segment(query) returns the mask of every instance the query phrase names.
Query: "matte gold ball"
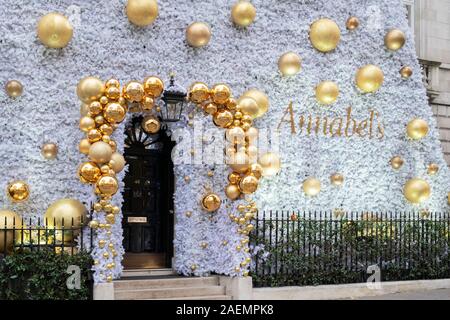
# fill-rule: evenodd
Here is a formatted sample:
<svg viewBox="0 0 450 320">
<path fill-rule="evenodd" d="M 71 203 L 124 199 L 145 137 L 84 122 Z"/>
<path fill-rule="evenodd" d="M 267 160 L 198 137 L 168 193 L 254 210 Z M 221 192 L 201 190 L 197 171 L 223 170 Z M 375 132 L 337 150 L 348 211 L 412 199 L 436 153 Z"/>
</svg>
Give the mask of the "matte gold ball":
<svg viewBox="0 0 450 320">
<path fill-rule="evenodd" d="M 241 27 L 246 27 L 253 23 L 255 19 L 256 15 L 256 9 L 250 2 L 246 1 L 239 1 L 233 6 L 231 14 L 233 22 L 237 25 Z"/>
<path fill-rule="evenodd" d="M 44 158 L 48 160 L 52 160 L 55 159 L 58 153 L 58 145 L 54 143 L 45 143 L 41 148 L 41 153 Z"/>
<path fill-rule="evenodd" d="M 5 88 L 6 92 L 9 97 L 14 98 L 21 96 L 23 92 L 23 86 L 20 81 L 15 80 L 11 80 L 6 83 Z"/>
<path fill-rule="evenodd" d="M 258 161 L 262 168 L 262 174 L 264 177 L 273 176 L 277 174 L 281 169 L 281 161 L 279 155 L 270 152 L 261 156 Z"/>
<path fill-rule="evenodd" d="M 321 189 L 321 185 L 320 180 L 317 179 L 313 177 L 309 177 L 311 178 L 307 178 L 303 183 L 303 191 L 304 191 L 306 195 L 311 196 L 311 197 L 316 196 L 320 193 Z"/>
<path fill-rule="evenodd" d="M 112 154 L 112 150 L 110 145 L 109 144 L 102 141 L 100 141 L 93 143 L 90 147 L 89 152 L 89 156 L 90 160 L 98 164 L 102 164 L 107 163 L 111 160 Z"/>
<path fill-rule="evenodd" d="M 402 30 L 396 29 L 392 29 L 386 34 L 384 39 L 385 45 L 389 50 L 396 51 L 402 48 L 406 41 L 406 37 Z"/>
<path fill-rule="evenodd" d="M 399 156 L 394 156 L 390 161 L 390 165 L 391 163 L 392 168 L 397 170 L 401 168 L 403 166 L 404 162 L 404 160 Z"/>
<path fill-rule="evenodd" d="M 416 204 L 421 203 L 425 201 L 430 197 L 431 193 L 431 189 L 429 184 L 425 180 L 418 178 L 414 178 L 409 180 L 408 180 L 404 187 L 403 193 L 406 199 L 410 202 Z"/>
<path fill-rule="evenodd" d="M 367 65 L 362 67 L 357 71 L 356 76 L 356 83 L 359 89 L 366 93 L 369 93 L 377 91 L 380 88 L 384 81 L 384 75 L 382 70 L 378 67 L 374 65 Z"/>
<path fill-rule="evenodd" d="M 438 173 L 439 169 L 439 165 L 435 163 L 432 163 L 427 166 L 427 173 L 430 175 L 436 175 Z"/>
<path fill-rule="evenodd" d="M 411 77 L 413 73 L 413 72 L 412 68 L 408 66 L 405 66 L 400 69 L 400 73 L 402 78 L 407 79 Z"/>
<path fill-rule="evenodd" d="M 130 22 L 138 26 L 143 27 L 148 25 L 154 22 L 158 15 L 158 5 L 156 0 L 128 0 L 126 7 L 126 13 L 128 18 Z"/>
<path fill-rule="evenodd" d="M 88 105 L 92 102 L 101 98 L 104 92 L 104 84 L 99 78 L 93 77 L 86 77 L 80 80 L 77 86 L 77 94 L 80 100 Z"/>
<path fill-rule="evenodd" d="M 426 121 L 422 119 L 417 118 L 410 121 L 407 126 L 407 134 L 411 139 L 415 140 L 419 140 L 423 138 L 428 134 L 429 128 L 429 127 Z"/>
<path fill-rule="evenodd" d="M 92 118 L 88 116 L 87 116 L 80 118 L 79 126 L 80 130 L 84 131 L 82 132 L 87 132 L 95 128 L 95 120 Z"/>
<path fill-rule="evenodd" d="M 164 85 L 163 81 L 159 78 L 155 76 L 149 76 L 151 77 L 147 77 L 144 81 L 144 88 L 145 94 L 149 95 L 153 97 L 159 97 L 162 93 L 164 89 Z"/>
<path fill-rule="evenodd" d="M 258 108 L 258 112 L 256 116 L 256 117 L 260 117 L 264 115 L 268 110 L 270 105 L 270 101 L 268 96 L 263 92 L 257 89 L 251 89 L 243 93 L 242 97 L 248 97 L 252 98 L 257 102 Z"/>
<path fill-rule="evenodd" d="M 240 144 L 244 142 L 245 140 L 245 131 L 240 127 L 232 127 L 234 128 L 227 129 L 225 134 L 227 141 L 232 143 L 235 144 Z"/>
<path fill-rule="evenodd" d="M 126 164 L 125 158 L 120 153 L 116 152 L 112 154 L 110 164 L 112 170 L 117 173 L 121 172 L 124 168 Z"/>
<path fill-rule="evenodd" d="M 331 81 L 323 81 L 316 87 L 315 92 L 317 101 L 322 104 L 327 105 L 334 103 L 337 99 L 339 95 L 339 88 L 337 84 Z"/>
<path fill-rule="evenodd" d="M 14 243 L 14 239 L 17 239 L 14 234 L 14 231 L 4 231 L 4 229 L 14 229 L 12 228 L 18 229 L 22 228 L 22 220 L 20 216 L 14 212 L 9 210 L 0 210 L 0 253 L 8 253 L 12 251 Z"/>
<path fill-rule="evenodd" d="M 309 36 L 313 47 L 322 52 L 330 52 L 336 48 L 340 41 L 340 30 L 337 24 L 333 21 L 327 18 L 323 18 L 315 21 L 311 26 Z"/>
<path fill-rule="evenodd" d="M 202 201 L 202 205 L 203 209 L 209 212 L 213 212 L 219 209 L 221 204 L 221 200 L 219 196 L 218 195 L 214 193 L 211 193 L 203 197 Z"/>
<path fill-rule="evenodd" d="M 211 38 L 211 32 L 210 28 L 206 23 L 200 22 L 194 22 L 187 27 L 186 32 L 186 39 L 189 45 L 195 48 L 203 47 L 204 46 L 208 44 Z"/>
<path fill-rule="evenodd" d="M 336 186 L 341 186 L 344 182 L 344 176 L 342 174 L 336 173 L 330 177 L 330 179 L 331 183 Z"/>
<path fill-rule="evenodd" d="M 229 164 L 233 171 L 240 173 L 244 173 L 248 170 L 250 163 L 250 162 L 249 158 L 247 154 L 243 152 L 239 152 L 232 156 L 231 155 L 231 160 Z"/>
<path fill-rule="evenodd" d="M 242 193 L 247 194 L 251 194 L 255 192 L 257 190 L 259 181 L 258 180 L 255 176 L 251 175 L 246 175 L 248 176 L 243 177 L 240 181 L 239 187 Z"/>
<path fill-rule="evenodd" d="M 231 200 L 234 200 L 238 198 L 241 194 L 240 190 L 238 186 L 234 184 L 230 184 L 226 187 L 225 192 L 226 196 Z"/>
<path fill-rule="evenodd" d="M 157 133 L 160 129 L 161 128 L 161 124 L 160 121 L 153 116 L 148 116 L 143 119 L 141 124 L 143 129 L 146 133 L 153 134 Z"/>
<path fill-rule="evenodd" d="M 356 17 L 350 17 L 346 22 L 346 26 L 348 30 L 354 30 L 359 27 L 359 25 L 360 23 L 358 18 Z"/>
<path fill-rule="evenodd" d="M 10 183 L 9 183 L 7 187 L 7 194 L 10 199 L 14 202 L 21 202 L 25 201 L 29 198 L 30 192 L 28 184 L 23 181 L 14 181 Z"/>
<path fill-rule="evenodd" d="M 253 119 L 255 119 L 259 113 L 259 108 L 258 104 L 255 99 L 252 98 L 248 96 L 242 96 L 238 101 L 238 106 L 243 114 L 248 115 Z"/>
<path fill-rule="evenodd" d="M 200 82 L 196 82 L 191 85 L 191 86 L 189 90 L 189 95 L 188 93 L 189 100 L 195 103 L 201 103 L 209 99 L 210 95 L 210 92 L 208 86 L 204 83 Z"/>
<path fill-rule="evenodd" d="M 84 154 L 88 154 L 91 144 L 89 141 L 89 139 L 82 139 L 79 144 L 79 149 L 80 153 Z"/>
<path fill-rule="evenodd" d="M 52 203 L 47 210 L 44 217 L 47 223 L 48 227 L 53 227 L 57 229 L 74 227 L 75 228 L 81 227 L 87 220 L 87 209 L 80 201 L 73 199 L 61 199 Z M 70 241 L 79 234 L 79 230 L 70 230 L 64 233 L 60 230 L 55 230 L 57 239 L 66 242 Z"/>
<path fill-rule="evenodd" d="M 57 13 L 49 13 L 40 18 L 37 27 L 37 35 L 40 41 L 45 45 L 51 48 L 62 48 L 68 45 L 68 44 L 72 38 L 73 32 L 72 26 L 67 18 L 61 14 Z"/>
<path fill-rule="evenodd" d="M 280 71 L 283 76 L 291 76 L 297 74 L 301 69 L 301 59 L 299 55 L 293 52 L 286 52 L 279 58 L 278 63 L 278 67 Z"/>
</svg>

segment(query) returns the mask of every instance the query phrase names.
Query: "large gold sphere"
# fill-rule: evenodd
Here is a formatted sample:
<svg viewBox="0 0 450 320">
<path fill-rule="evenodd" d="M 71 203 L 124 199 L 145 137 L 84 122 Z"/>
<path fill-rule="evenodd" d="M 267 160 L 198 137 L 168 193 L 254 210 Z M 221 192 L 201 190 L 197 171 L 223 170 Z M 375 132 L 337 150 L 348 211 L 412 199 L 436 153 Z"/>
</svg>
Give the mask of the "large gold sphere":
<svg viewBox="0 0 450 320">
<path fill-rule="evenodd" d="M 114 102 L 112 103 L 108 103 L 104 109 L 103 112 L 103 116 L 108 122 L 112 124 L 121 122 L 125 119 L 127 110 L 120 103 Z"/>
<path fill-rule="evenodd" d="M 225 192 L 226 196 L 231 200 L 234 200 L 238 198 L 241 194 L 240 190 L 238 186 L 234 184 L 230 184 L 226 187 Z"/>
<path fill-rule="evenodd" d="M 69 21 L 66 17 L 58 13 L 48 13 L 41 18 L 38 23 L 37 28 L 37 33 L 38 37 L 43 44 L 51 48 L 61 48 L 65 47 L 69 43 L 71 39 L 73 34 L 73 30 L 72 26 Z"/>
<path fill-rule="evenodd" d="M 305 180 L 302 187 L 305 194 L 312 197 L 317 195 L 320 193 L 321 189 L 321 185 L 320 180 L 317 179 L 313 177 L 310 177 Z"/>
<path fill-rule="evenodd" d="M 269 152 L 260 157 L 258 161 L 262 168 L 262 175 L 266 177 L 269 176 L 273 176 L 277 174 L 281 169 L 281 161 L 279 155 Z"/>
<path fill-rule="evenodd" d="M 29 198 L 30 192 L 28 184 L 23 181 L 14 181 L 10 183 L 9 183 L 7 187 L 7 194 L 10 199 L 14 202 L 21 202 L 25 201 Z"/>
<path fill-rule="evenodd" d="M 54 143 L 45 143 L 41 148 L 41 153 L 44 158 L 48 160 L 52 160 L 55 159 L 58 153 L 58 145 Z"/>
<path fill-rule="evenodd" d="M 316 87 L 315 92 L 317 101 L 322 104 L 327 105 L 334 103 L 337 99 L 339 95 L 339 89 L 337 84 L 331 81 L 323 81 Z"/>
<path fill-rule="evenodd" d="M 221 200 L 219 196 L 218 195 L 214 193 L 210 193 L 203 197 L 202 201 L 202 205 L 203 209 L 209 212 L 213 212 L 219 209 L 221 204 Z"/>
<path fill-rule="evenodd" d="M 232 19 L 235 24 L 241 27 L 246 27 L 253 23 L 255 19 L 256 15 L 256 10 L 255 8 L 250 2 L 246 1 L 238 1 L 233 7 L 231 13 Z"/>
<path fill-rule="evenodd" d="M 252 98 L 247 96 L 242 96 L 238 101 L 238 105 L 242 113 L 245 114 L 249 115 L 252 119 L 255 119 L 259 113 L 259 108 L 258 104 L 255 99 Z"/>
<path fill-rule="evenodd" d="M 189 100 L 195 103 L 201 103 L 209 99 L 210 95 L 210 92 L 208 86 L 204 83 L 200 82 L 196 82 L 191 85 L 191 86 L 189 90 Z"/>
<path fill-rule="evenodd" d="M 293 52 L 286 52 L 279 58 L 278 63 L 278 67 L 283 76 L 291 76 L 297 74 L 301 69 L 301 59 L 299 55 Z"/>
<path fill-rule="evenodd" d="M 248 156 L 245 152 L 237 152 L 236 154 L 231 156 L 231 160 L 229 164 L 233 171 L 240 173 L 245 173 L 248 169 L 250 164 L 250 160 Z"/>
<path fill-rule="evenodd" d="M 151 77 L 147 77 L 144 81 L 144 88 L 145 94 L 149 95 L 153 97 L 159 97 L 162 93 L 164 89 L 164 85 L 163 81 L 159 78 L 155 76 L 149 76 Z"/>
<path fill-rule="evenodd" d="M 255 192 L 257 190 L 258 186 L 258 180 L 255 176 L 251 175 L 247 175 L 240 180 L 239 187 L 242 193 L 247 194 L 251 194 Z"/>
<path fill-rule="evenodd" d="M 153 116 L 148 116 L 143 119 L 141 124 L 143 129 L 146 133 L 153 134 L 157 133 L 160 129 L 161 128 L 161 124 L 160 121 Z"/>
<path fill-rule="evenodd" d="M 113 153 L 111 158 L 110 165 L 112 170 L 117 173 L 121 172 L 124 168 L 126 164 L 126 161 L 124 157 L 120 153 L 116 152 L 114 153 Z"/>
<path fill-rule="evenodd" d="M 423 138 L 428 134 L 429 128 L 427 123 L 424 119 L 415 118 L 408 123 L 407 128 L 407 134 L 411 139 L 415 140 L 419 140 Z"/>
<path fill-rule="evenodd" d="M 310 40 L 313 46 L 318 50 L 322 52 L 328 52 L 334 50 L 340 42 L 340 30 L 337 24 L 333 21 L 329 19 L 323 18 L 318 20 L 317 20 L 311 25 L 309 34 Z"/>
<path fill-rule="evenodd" d="M 195 22 L 191 24 L 190 24 L 186 30 L 186 39 L 189 45 L 196 48 L 202 47 L 208 44 L 211 38 L 211 32 L 210 28 L 206 23 L 200 22 Z"/>
<path fill-rule="evenodd" d="M 92 144 L 89 149 L 89 156 L 90 160 L 98 164 L 108 163 L 111 159 L 112 155 L 112 150 L 111 146 L 107 143 L 102 141 L 99 141 Z"/>
<path fill-rule="evenodd" d="M 406 37 L 404 33 L 401 30 L 397 29 L 392 29 L 386 34 L 384 39 L 385 45 L 389 50 L 396 51 L 402 48 L 404 45 L 406 41 Z"/>
<path fill-rule="evenodd" d="M 360 89 L 364 92 L 369 93 L 377 91 L 380 88 L 384 81 L 384 75 L 382 70 L 378 67 L 374 65 L 367 65 L 362 67 L 357 71 L 356 76 L 356 83 L 359 89 Z"/>
<path fill-rule="evenodd" d="M 252 98 L 257 102 L 258 108 L 258 112 L 256 116 L 256 117 L 260 117 L 264 115 L 268 110 L 270 105 L 269 97 L 263 92 L 259 90 L 255 89 L 251 89 L 243 93 L 242 97 L 248 97 Z"/>
<path fill-rule="evenodd" d="M 86 77 L 79 81 L 77 88 L 77 94 L 80 100 L 85 103 L 88 104 L 101 98 L 104 92 L 104 84 L 99 78 L 93 77 Z"/>
<path fill-rule="evenodd" d="M 12 251 L 14 243 L 14 231 L 4 231 L 4 229 L 18 229 L 22 228 L 22 220 L 20 216 L 14 212 L 9 210 L 0 210 L 0 253 L 8 253 Z M 6 223 L 4 222 L 6 218 Z"/>
<path fill-rule="evenodd" d="M 20 96 L 23 92 L 23 86 L 20 81 L 15 80 L 11 80 L 6 83 L 5 88 L 6 92 L 9 97 L 15 98 Z"/>
<path fill-rule="evenodd" d="M 100 178 L 101 174 L 100 168 L 99 167 L 96 163 L 92 162 L 86 162 L 82 164 L 81 164 L 78 169 L 78 173 L 80 180 L 84 183 L 95 183 Z"/>
<path fill-rule="evenodd" d="M 80 201 L 73 199 L 60 199 L 51 204 L 47 210 L 44 217 L 48 227 L 53 227 L 57 229 L 81 228 L 87 221 L 87 209 Z M 64 232 L 61 230 L 55 230 L 55 236 L 58 241 L 69 242 L 80 233 L 80 230 L 68 230 Z"/>
<path fill-rule="evenodd" d="M 401 168 L 403 166 L 404 162 L 404 160 L 399 156 L 394 156 L 390 161 L 390 165 L 391 163 L 392 168 L 397 170 Z"/>
<path fill-rule="evenodd" d="M 430 197 L 431 193 L 431 189 L 429 184 L 425 180 L 418 178 L 414 178 L 409 180 L 408 180 L 404 187 L 403 192 L 406 199 L 410 202 L 416 204 L 421 203 L 425 201 Z"/>
<path fill-rule="evenodd" d="M 138 26 L 144 27 L 154 22 L 158 15 L 158 5 L 156 0 L 128 0 L 126 7 L 126 13 L 129 21 Z"/>
<path fill-rule="evenodd" d="M 112 176 L 106 175 L 104 175 L 97 181 L 96 186 L 102 196 L 111 196 L 118 192 L 119 184 L 116 178 Z"/>
</svg>

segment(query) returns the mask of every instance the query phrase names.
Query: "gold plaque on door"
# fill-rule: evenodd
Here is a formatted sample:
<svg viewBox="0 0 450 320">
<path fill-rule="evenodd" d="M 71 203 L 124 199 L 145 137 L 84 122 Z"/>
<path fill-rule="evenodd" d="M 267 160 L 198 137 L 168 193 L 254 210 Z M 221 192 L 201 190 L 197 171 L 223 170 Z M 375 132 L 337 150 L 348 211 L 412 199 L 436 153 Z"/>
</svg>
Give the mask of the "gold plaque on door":
<svg viewBox="0 0 450 320">
<path fill-rule="evenodd" d="M 130 223 L 147 223 L 147 217 L 128 217 L 127 222 Z"/>
</svg>

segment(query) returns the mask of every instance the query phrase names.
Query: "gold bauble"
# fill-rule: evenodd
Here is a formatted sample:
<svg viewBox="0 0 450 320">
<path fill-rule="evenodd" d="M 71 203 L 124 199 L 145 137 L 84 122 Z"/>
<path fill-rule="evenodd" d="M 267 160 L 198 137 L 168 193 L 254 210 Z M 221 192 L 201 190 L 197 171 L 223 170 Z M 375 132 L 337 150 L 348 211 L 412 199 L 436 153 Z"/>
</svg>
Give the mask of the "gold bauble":
<svg viewBox="0 0 450 320">
<path fill-rule="evenodd" d="M 297 74 L 301 69 L 301 59 L 299 55 L 293 52 L 286 52 L 279 58 L 278 63 L 278 67 L 283 76 L 291 76 Z"/>
<path fill-rule="evenodd" d="M 404 160 L 399 156 L 394 156 L 390 161 L 390 165 L 391 163 L 392 168 L 397 170 L 401 168 L 403 166 L 404 162 Z"/>
<path fill-rule="evenodd" d="M 88 139 L 82 139 L 79 144 L 79 152 L 86 155 L 90 152 L 89 151 L 91 144 Z"/>
<path fill-rule="evenodd" d="M 401 74 L 402 78 L 407 79 L 411 77 L 413 73 L 413 72 L 412 68 L 408 66 L 405 66 L 400 69 L 400 76 Z"/>
<path fill-rule="evenodd" d="M 111 196 L 118 192 L 119 184 L 116 178 L 108 175 L 104 175 L 106 176 L 103 176 L 97 181 L 96 186 L 100 192 L 101 195 L 110 196 Z"/>
<path fill-rule="evenodd" d="M 231 91 L 229 87 L 227 85 L 223 84 L 215 84 L 211 90 L 211 96 L 214 103 L 221 104 L 225 104 L 231 96 Z"/>
<path fill-rule="evenodd" d="M 244 142 L 245 140 L 245 132 L 242 128 L 238 127 L 232 127 L 234 128 L 227 129 L 226 132 L 226 137 L 227 141 L 228 141 L 235 144 L 240 144 Z"/>
<path fill-rule="evenodd" d="M 256 116 L 256 117 L 260 117 L 264 115 L 268 110 L 270 105 L 270 102 L 268 96 L 263 92 L 259 90 L 255 89 L 251 89 L 243 93 L 242 97 L 248 97 L 252 98 L 257 102 L 258 108 L 258 112 Z"/>
<path fill-rule="evenodd" d="M 105 87 L 108 88 L 113 87 L 120 88 L 120 84 L 119 80 L 115 79 L 116 78 L 112 78 L 108 80 L 107 80 L 105 84 Z"/>
<path fill-rule="evenodd" d="M 322 52 L 328 52 L 334 50 L 340 42 L 340 30 L 338 26 L 335 22 L 331 20 L 326 18 L 321 19 L 317 20 L 311 25 L 309 34 L 310 40 L 313 46 L 318 50 Z"/>
<path fill-rule="evenodd" d="M 213 103 L 209 103 L 204 106 L 204 111 L 209 114 L 212 115 L 216 114 L 216 113 L 218 109 L 217 105 Z"/>
<path fill-rule="evenodd" d="M 434 175 L 438 173 L 439 169 L 439 165 L 435 163 L 432 163 L 427 166 L 427 173 L 430 175 Z"/>
<path fill-rule="evenodd" d="M 408 123 L 407 128 L 407 134 L 411 139 L 415 140 L 419 140 L 423 138 L 428 134 L 429 128 L 427 122 L 424 120 L 419 118 L 415 118 Z"/>
<path fill-rule="evenodd" d="M 100 178 L 101 174 L 101 173 L 100 169 L 96 163 L 92 162 L 86 162 L 82 164 L 81 164 L 78 169 L 78 174 L 81 181 L 85 183 L 95 183 Z"/>
<path fill-rule="evenodd" d="M 89 222 L 89 227 L 92 229 L 97 229 L 99 226 L 99 222 L 97 220 L 93 220 Z"/>
<path fill-rule="evenodd" d="M 356 17 L 350 17 L 346 22 L 346 28 L 349 30 L 354 30 L 359 27 L 359 19 Z"/>
<path fill-rule="evenodd" d="M 144 92 L 144 87 L 140 82 L 134 81 L 130 81 L 124 86 L 123 91 L 125 99 L 126 99 L 131 102 L 139 102 L 143 99 L 145 91 Z"/>
<path fill-rule="evenodd" d="M 128 0 L 126 7 L 126 13 L 128 18 L 130 22 L 138 26 L 143 27 L 148 25 L 154 22 L 158 15 L 158 5 L 156 0 Z"/>
<path fill-rule="evenodd" d="M 89 104 L 82 103 L 80 107 L 80 115 L 81 117 L 88 116 L 89 114 Z"/>
<path fill-rule="evenodd" d="M 232 156 L 231 157 L 230 162 L 229 164 L 233 171 L 240 173 L 244 173 L 248 170 L 250 163 L 250 162 L 249 158 L 247 154 L 243 152 L 239 152 Z"/>
<path fill-rule="evenodd" d="M 273 176 L 277 174 L 280 171 L 281 167 L 281 163 L 279 155 L 276 154 L 271 152 L 268 152 L 260 157 L 258 161 L 258 162 L 261 166 L 263 171 L 262 175 L 266 177 L 269 176 Z"/>
<path fill-rule="evenodd" d="M 221 200 L 219 196 L 217 194 L 211 193 L 203 197 L 202 201 L 202 205 L 203 209 L 209 212 L 213 212 L 219 209 L 221 204 Z"/>
<path fill-rule="evenodd" d="M 77 94 L 80 100 L 88 105 L 92 102 L 101 98 L 104 92 L 104 84 L 99 78 L 93 77 L 86 77 L 79 81 L 77 88 Z"/>
<path fill-rule="evenodd" d="M 229 111 L 225 109 L 220 111 L 215 114 L 213 120 L 216 125 L 222 128 L 226 128 L 230 126 L 233 122 L 233 114 Z"/>
<path fill-rule="evenodd" d="M 258 179 L 260 179 L 261 178 L 263 174 L 263 170 L 262 166 L 258 163 L 252 163 L 249 169 L 249 173 L 254 176 Z"/>
<path fill-rule="evenodd" d="M 240 190 L 238 186 L 234 184 L 230 184 L 226 187 L 225 192 L 226 196 L 231 200 L 234 200 L 238 198 L 241 194 Z"/>
<path fill-rule="evenodd" d="M 209 99 L 210 95 L 210 92 L 208 87 L 205 83 L 199 82 L 194 82 L 190 87 L 188 96 L 190 101 L 194 102 L 195 103 L 201 103 Z"/>
<path fill-rule="evenodd" d="M 68 44 L 72 38 L 73 32 L 72 26 L 67 18 L 61 14 L 57 13 L 49 13 L 40 18 L 37 27 L 37 35 L 40 41 L 45 45 L 51 48 L 62 48 L 68 45 Z"/>
<path fill-rule="evenodd" d="M 72 241 L 80 232 L 82 227 L 87 220 L 87 209 L 80 201 L 73 199 L 60 199 L 51 204 L 47 210 L 44 217 L 48 228 L 55 228 L 55 236 L 57 241 L 68 242 Z M 61 228 L 70 229 L 63 232 Z"/>
<path fill-rule="evenodd" d="M 232 111 L 236 110 L 237 105 L 237 101 L 233 98 L 229 98 L 225 105 L 227 109 Z"/>
<path fill-rule="evenodd" d="M 321 184 L 319 180 L 313 177 L 310 177 L 305 180 L 302 187 L 305 194 L 312 197 L 317 195 L 320 193 L 321 189 Z"/>
<path fill-rule="evenodd" d="M 332 175 L 331 174 L 330 180 L 333 185 L 337 186 L 341 186 L 344 182 L 344 176 L 342 174 L 336 173 Z"/>
<path fill-rule="evenodd" d="M 5 254 L 11 252 L 13 248 L 14 243 L 14 239 L 17 239 L 14 234 L 14 231 L 4 231 L 4 229 L 22 229 L 22 220 L 19 215 L 12 211 L 8 210 L 0 210 L 0 253 Z M 6 218 L 6 223 L 4 222 Z"/>
<path fill-rule="evenodd" d="M 95 128 L 95 120 L 92 118 L 88 116 L 87 116 L 80 118 L 79 126 L 80 130 L 84 131 L 82 132 L 87 132 Z"/>
<path fill-rule="evenodd" d="M 231 183 L 229 184 L 233 184 L 237 185 L 239 183 L 240 179 L 241 178 L 239 173 L 235 172 L 231 172 L 228 176 L 228 181 Z"/>
<path fill-rule="evenodd" d="M 100 131 L 97 129 L 92 129 L 87 133 L 87 137 L 90 143 L 93 143 L 101 140 L 102 139 L 102 135 Z"/>
<path fill-rule="evenodd" d="M 15 80 L 11 80 L 6 83 L 5 88 L 6 92 L 9 97 L 15 98 L 20 96 L 23 92 L 23 86 L 20 81 Z"/>
<path fill-rule="evenodd" d="M 251 175 L 246 175 L 248 176 L 243 177 L 240 181 L 239 187 L 242 193 L 247 194 L 251 194 L 255 192 L 257 190 L 259 181 L 258 180 L 255 176 Z"/>
<path fill-rule="evenodd" d="M 98 164 L 108 163 L 111 159 L 112 155 L 113 152 L 111 147 L 109 144 L 102 141 L 99 141 L 92 144 L 89 149 L 89 156 L 90 160 Z"/>
<path fill-rule="evenodd" d="M 144 90 L 146 94 L 151 96 L 154 97 L 159 97 L 162 93 L 164 89 L 164 85 L 163 81 L 159 78 L 155 76 L 149 76 L 151 77 L 147 77 L 144 81 Z"/>
<path fill-rule="evenodd" d="M 154 98 L 153 98 L 149 96 L 144 96 L 141 102 L 141 107 L 143 111 L 151 111 L 153 108 L 155 104 Z"/>
<path fill-rule="evenodd" d="M 54 143 L 45 143 L 41 148 L 41 153 L 44 158 L 48 160 L 52 160 L 55 159 L 58 153 L 58 145 Z"/>
<path fill-rule="evenodd" d="M 94 101 L 90 103 L 88 109 L 89 107 L 89 111 L 90 115 L 94 116 L 99 114 L 102 110 L 102 104 L 98 101 Z"/>
<path fill-rule="evenodd" d="M 108 103 L 104 109 L 103 113 L 103 117 L 111 124 L 118 123 L 122 122 L 125 118 L 126 114 L 126 110 L 125 107 L 120 104 L 116 102 L 112 102 L 114 103 Z"/>
<path fill-rule="evenodd" d="M 115 215 L 111 213 L 110 213 L 106 215 L 105 218 L 108 223 L 113 224 L 115 223 Z"/>
<path fill-rule="evenodd" d="M 259 112 L 259 108 L 257 103 L 256 100 L 252 98 L 247 96 L 242 96 L 238 101 L 238 105 L 242 113 L 251 116 L 252 119 L 256 118 Z"/>
<path fill-rule="evenodd" d="M 102 124 L 104 125 L 101 125 L 99 129 L 100 129 L 101 133 L 105 135 L 109 135 L 110 136 L 114 131 L 114 130 L 111 125 L 107 124 Z"/>
<path fill-rule="evenodd" d="M 118 173 L 122 171 L 126 163 L 125 158 L 119 153 L 116 152 L 112 154 L 110 164 L 112 170 L 114 170 L 114 172 Z"/>
<path fill-rule="evenodd" d="M 378 67 L 374 65 L 367 65 L 362 67 L 357 71 L 356 76 L 356 83 L 359 88 L 364 92 L 369 93 L 377 91 L 380 88 L 384 81 L 384 75 L 382 70 Z"/>
<path fill-rule="evenodd" d="M 254 143 L 258 138 L 259 133 L 257 128 L 251 127 L 245 132 L 245 137 L 250 143 Z"/>
<path fill-rule="evenodd" d="M 404 45 L 406 41 L 406 37 L 404 33 L 401 30 L 397 29 L 392 29 L 386 34 L 384 39 L 385 45 L 389 50 L 396 51 L 402 48 Z"/>
<path fill-rule="evenodd" d="M 425 201 L 430 197 L 431 193 L 430 185 L 424 180 L 419 178 L 414 178 L 407 181 L 404 187 L 403 192 L 406 199 L 410 202 L 416 204 L 421 203 Z"/>
<path fill-rule="evenodd" d="M 160 121 L 153 116 L 147 116 L 142 120 L 142 124 L 141 124 L 143 129 L 146 133 L 153 134 L 157 133 L 160 129 L 161 128 L 161 124 Z"/>
<path fill-rule="evenodd" d="M 315 92 L 317 101 L 322 104 L 327 105 L 334 103 L 337 99 L 339 95 L 339 89 L 337 84 L 331 81 L 323 81 L 316 87 Z"/>
<path fill-rule="evenodd" d="M 202 47 L 208 44 L 211 38 L 211 32 L 210 28 L 206 23 L 200 22 L 194 22 L 187 27 L 186 32 L 186 39 L 189 45 L 196 48 Z"/>
<path fill-rule="evenodd" d="M 106 97 L 109 99 L 114 100 L 118 100 L 120 98 L 121 92 L 119 88 L 115 87 L 108 87 L 105 92 Z"/>
<path fill-rule="evenodd" d="M 10 183 L 9 183 L 7 187 L 7 194 L 10 199 L 14 202 L 21 202 L 25 201 L 29 198 L 30 192 L 28 184 L 23 181 L 14 181 Z"/>
<path fill-rule="evenodd" d="M 234 23 L 239 26 L 242 27 L 246 27 L 253 23 L 255 19 L 256 15 L 256 10 L 255 8 L 250 2 L 246 1 L 238 1 L 233 7 L 231 12 L 231 16 Z"/>
</svg>

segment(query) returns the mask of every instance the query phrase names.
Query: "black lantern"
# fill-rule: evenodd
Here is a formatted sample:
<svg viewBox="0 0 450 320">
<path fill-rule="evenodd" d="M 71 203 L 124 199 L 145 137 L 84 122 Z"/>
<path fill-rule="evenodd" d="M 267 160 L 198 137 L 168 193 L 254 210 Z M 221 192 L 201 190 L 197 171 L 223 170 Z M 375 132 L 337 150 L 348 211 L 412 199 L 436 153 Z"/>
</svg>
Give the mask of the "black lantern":
<svg viewBox="0 0 450 320">
<path fill-rule="evenodd" d="M 187 94 L 185 90 L 180 86 L 176 84 L 175 85 L 174 74 L 170 74 L 170 83 L 168 87 L 164 91 L 161 99 L 163 100 L 164 104 L 159 111 L 159 116 L 162 122 L 177 122 L 181 119 L 181 115 L 185 105 L 186 101 Z"/>
</svg>

